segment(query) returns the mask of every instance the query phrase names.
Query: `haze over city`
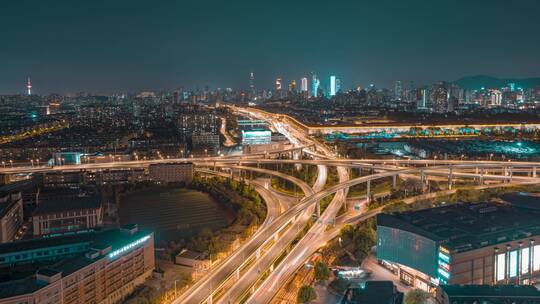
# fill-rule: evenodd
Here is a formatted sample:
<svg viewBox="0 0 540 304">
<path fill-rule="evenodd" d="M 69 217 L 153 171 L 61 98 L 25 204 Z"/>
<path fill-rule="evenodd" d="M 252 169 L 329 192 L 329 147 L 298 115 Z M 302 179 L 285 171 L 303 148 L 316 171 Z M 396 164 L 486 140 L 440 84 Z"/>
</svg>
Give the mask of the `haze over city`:
<svg viewBox="0 0 540 304">
<path fill-rule="evenodd" d="M 527 0 L 512 3 L 505 1 L 432 1 L 424 0 L 402 1 L 252 1 L 91 1 L 77 2 L 65 0 L 48 2 L 32 1 L 4 1 L 0 11 L 1 47 L 0 93 L 19 93 L 26 78 L 31 77 L 39 94 L 89 92 L 101 94 L 145 90 L 170 90 L 181 87 L 192 89 L 204 87 L 246 89 L 249 72 L 255 72 L 257 88 L 267 89 L 272 87 L 274 79 L 298 80 L 313 71 L 325 78 L 333 74 L 342 78 L 346 89 L 373 84 L 379 87 L 389 87 L 397 78 L 423 85 L 440 80 L 453 81 L 462 77 L 481 74 L 504 78 L 523 78 L 539 76 L 540 64 L 540 42 L 536 37 L 540 22 L 536 14 L 540 8 L 539 1 Z"/>
</svg>

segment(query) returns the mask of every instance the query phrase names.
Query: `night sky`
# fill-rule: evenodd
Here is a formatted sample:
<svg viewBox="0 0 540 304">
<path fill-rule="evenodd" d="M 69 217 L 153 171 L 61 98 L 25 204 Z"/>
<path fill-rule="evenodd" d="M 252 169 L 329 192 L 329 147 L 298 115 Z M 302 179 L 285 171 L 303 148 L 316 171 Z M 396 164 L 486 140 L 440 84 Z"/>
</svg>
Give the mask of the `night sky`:
<svg viewBox="0 0 540 304">
<path fill-rule="evenodd" d="M 500 77 L 527 77 L 540 76 L 540 0 L 451 0 L 363 1 L 357 0 L 311 1 L 214 0 L 179 1 L 97 0 L 1 0 L 0 8 L 0 94 L 23 92 L 26 77 L 31 76 L 36 94 L 71 93 L 82 91 L 102 93 L 160 89 L 218 87 L 247 88 L 249 72 L 255 72 L 257 88 L 270 88 L 275 77 L 281 77 L 287 82 L 315 71 L 322 79 L 322 86 L 326 85 L 328 75 L 334 74 L 343 79 L 344 88 L 373 83 L 379 87 L 391 85 L 396 78 L 421 84 L 441 80 L 454 80 L 464 76 L 483 74 Z"/>
</svg>

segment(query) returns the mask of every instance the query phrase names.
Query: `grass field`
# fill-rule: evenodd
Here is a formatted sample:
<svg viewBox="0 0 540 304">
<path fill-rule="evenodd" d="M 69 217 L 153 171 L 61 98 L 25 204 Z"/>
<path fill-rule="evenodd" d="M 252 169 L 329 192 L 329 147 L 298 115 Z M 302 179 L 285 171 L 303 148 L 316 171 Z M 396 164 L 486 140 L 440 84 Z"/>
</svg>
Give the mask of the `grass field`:
<svg viewBox="0 0 540 304">
<path fill-rule="evenodd" d="M 228 226 L 232 220 L 232 216 L 225 210 L 211 197 L 205 193 L 189 189 L 180 188 L 178 189 L 149 189 L 135 192 L 127 195 L 122 198 L 120 208 L 120 220 L 121 224 L 133 223 L 138 224 L 142 227 L 152 230 L 156 233 L 156 237 L 162 240 L 177 240 L 183 238 L 188 238 L 197 234 L 202 228 L 219 229 Z"/>
</svg>

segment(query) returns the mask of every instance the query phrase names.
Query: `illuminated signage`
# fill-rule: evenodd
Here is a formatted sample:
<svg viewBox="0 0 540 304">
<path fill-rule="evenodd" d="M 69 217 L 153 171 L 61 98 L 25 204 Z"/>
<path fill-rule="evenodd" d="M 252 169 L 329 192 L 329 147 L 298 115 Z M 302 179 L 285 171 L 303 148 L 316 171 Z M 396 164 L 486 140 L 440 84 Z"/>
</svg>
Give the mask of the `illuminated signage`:
<svg viewBox="0 0 540 304">
<path fill-rule="evenodd" d="M 120 248 L 109 253 L 108 256 L 110 259 L 114 258 L 119 255 L 132 249 L 145 242 L 149 239 L 150 239 L 150 235 L 147 235 L 131 243 Z"/>
<path fill-rule="evenodd" d="M 450 273 L 441 268 L 440 267 L 438 273 L 444 277 L 444 278 L 449 279 L 450 275 Z"/>
<path fill-rule="evenodd" d="M 450 261 L 450 257 L 447 255 L 441 252 L 439 252 L 439 259 L 444 261 L 448 263 Z"/>
<path fill-rule="evenodd" d="M 444 247 L 440 246 L 439 248 L 438 257 L 438 280 L 439 280 L 441 284 L 447 284 L 450 277 L 450 251 Z"/>
</svg>

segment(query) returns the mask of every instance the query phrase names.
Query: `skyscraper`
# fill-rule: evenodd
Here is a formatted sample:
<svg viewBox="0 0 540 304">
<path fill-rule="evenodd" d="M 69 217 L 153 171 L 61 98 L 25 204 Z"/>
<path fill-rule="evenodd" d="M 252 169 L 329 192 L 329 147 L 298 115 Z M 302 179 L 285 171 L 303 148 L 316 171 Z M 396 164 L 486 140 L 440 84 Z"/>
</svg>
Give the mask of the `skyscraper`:
<svg viewBox="0 0 540 304">
<path fill-rule="evenodd" d="M 336 78 L 336 83 L 335 87 L 336 89 L 336 93 L 342 92 L 341 91 L 341 87 L 342 85 L 341 78 Z"/>
<path fill-rule="evenodd" d="M 296 92 L 297 87 L 296 80 L 292 80 L 289 85 L 289 92 L 294 93 Z"/>
<path fill-rule="evenodd" d="M 277 78 L 275 82 L 275 89 L 276 91 L 280 91 L 282 88 L 282 80 L 281 78 Z"/>
<path fill-rule="evenodd" d="M 254 73 L 252 71 L 250 74 L 250 80 L 249 84 L 250 88 L 250 92 L 252 95 L 252 97 L 255 97 L 256 92 L 255 91 L 254 77 Z"/>
<path fill-rule="evenodd" d="M 316 73 L 312 73 L 312 95 L 313 97 L 317 97 L 318 93 L 318 89 L 320 84 L 319 78 L 318 80 L 317 75 Z"/>
<path fill-rule="evenodd" d="M 335 96 L 336 94 L 336 76 L 330 76 L 330 96 Z"/>
<path fill-rule="evenodd" d="M 31 83 L 30 76 L 29 78 L 28 76 L 26 85 L 27 91 L 27 95 L 31 95 L 32 84 Z"/>
<path fill-rule="evenodd" d="M 400 101 L 402 97 L 402 84 L 400 80 L 398 80 L 395 82 L 394 93 L 394 99 Z"/>
<path fill-rule="evenodd" d="M 301 91 L 303 92 L 307 92 L 308 90 L 308 79 L 306 77 L 302 77 L 304 78 L 301 78 Z"/>
</svg>

